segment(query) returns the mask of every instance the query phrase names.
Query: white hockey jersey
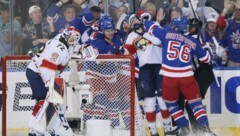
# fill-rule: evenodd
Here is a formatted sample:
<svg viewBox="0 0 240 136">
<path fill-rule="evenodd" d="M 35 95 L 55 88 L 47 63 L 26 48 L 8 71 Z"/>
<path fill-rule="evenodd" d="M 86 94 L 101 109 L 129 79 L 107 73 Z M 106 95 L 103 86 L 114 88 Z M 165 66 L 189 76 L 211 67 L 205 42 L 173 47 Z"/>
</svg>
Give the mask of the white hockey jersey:
<svg viewBox="0 0 240 136">
<path fill-rule="evenodd" d="M 74 50 L 74 46 L 67 46 L 63 43 L 59 41 L 61 35 L 59 33 L 56 37 L 51 40 L 49 40 L 41 50 L 32 58 L 32 62 L 27 67 L 35 72 L 40 74 L 45 84 L 46 82 L 50 80 L 51 77 L 56 76 L 60 76 L 61 71 L 64 70 L 65 67 L 68 63 L 71 58 L 72 55 Z"/>
<path fill-rule="evenodd" d="M 160 47 L 161 41 L 157 38 L 153 36 L 148 33 L 146 33 L 142 36 L 139 36 L 138 34 L 133 31 L 128 35 L 125 45 L 134 46 L 135 46 L 134 43 L 136 39 L 139 43 L 140 44 L 146 44 L 144 45 L 143 45 L 145 49 L 141 50 L 142 49 L 137 49 L 137 56 L 139 60 L 139 67 L 141 67 L 146 64 L 162 64 L 162 48 Z M 140 41 L 139 39 L 140 37 Z"/>
</svg>

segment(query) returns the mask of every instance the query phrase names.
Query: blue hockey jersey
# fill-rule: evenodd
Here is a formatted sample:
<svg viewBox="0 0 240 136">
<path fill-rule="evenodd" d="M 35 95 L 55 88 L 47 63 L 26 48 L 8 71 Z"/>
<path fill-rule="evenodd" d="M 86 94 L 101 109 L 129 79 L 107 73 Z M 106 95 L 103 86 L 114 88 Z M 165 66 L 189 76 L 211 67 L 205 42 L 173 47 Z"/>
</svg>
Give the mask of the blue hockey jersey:
<svg viewBox="0 0 240 136">
<path fill-rule="evenodd" d="M 100 55 L 101 54 L 112 54 L 116 53 L 113 51 L 115 51 L 114 47 L 118 47 L 122 45 L 121 39 L 120 38 L 118 34 L 116 33 L 115 33 L 112 41 L 111 42 L 105 41 L 107 40 L 103 38 L 101 39 L 97 39 L 85 42 L 88 43 L 89 43 L 98 49 Z"/>
<path fill-rule="evenodd" d="M 78 29 L 81 34 L 83 34 L 92 24 L 94 20 L 92 13 L 89 13 L 82 16 L 79 16 L 75 21 L 73 26 Z"/>
<path fill-rule="evenodd" d="M 162 48 L 163 60 L 162 68 L 160 72 L 162 74 L 165 76 L 174 77 L 186 77 L 191 76 L 193 75 L 192 64 L 192 59 L 193 55 L 196 55 L 199 59 L 201 61 L 207 63 L 211 61 L 211 57 L 209 53 L 204 50 L 201 46 L 200 42 L 196 39 L 190 36 L 182 35 L 183 34 L 177 32 L 170 28 L 164 28 L 164 29 L 158 26 L 154 25 L 154 23 L 149 21 L 145 23 L 145 25 L 148 31 L 153 35 L 157 37 L 161 40 L 162 44 Z"/>
</svg>

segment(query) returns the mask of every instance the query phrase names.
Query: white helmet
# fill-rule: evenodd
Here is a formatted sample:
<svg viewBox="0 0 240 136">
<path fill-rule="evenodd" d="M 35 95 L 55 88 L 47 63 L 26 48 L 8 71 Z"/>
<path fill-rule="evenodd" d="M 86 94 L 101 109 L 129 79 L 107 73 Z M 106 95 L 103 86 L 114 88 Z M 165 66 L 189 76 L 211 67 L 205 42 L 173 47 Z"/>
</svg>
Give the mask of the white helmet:
<svg viewBox="0 0 240 136">
<path fill-rule="evenodd" d="M 81 37 L 81 35 L 77 29 L 75 27 L 71 26 L 63 30 L 62 35 L 62 36 L 66 41 L 69 45 L 76 45 L 79 41 Z"/>
</svg>

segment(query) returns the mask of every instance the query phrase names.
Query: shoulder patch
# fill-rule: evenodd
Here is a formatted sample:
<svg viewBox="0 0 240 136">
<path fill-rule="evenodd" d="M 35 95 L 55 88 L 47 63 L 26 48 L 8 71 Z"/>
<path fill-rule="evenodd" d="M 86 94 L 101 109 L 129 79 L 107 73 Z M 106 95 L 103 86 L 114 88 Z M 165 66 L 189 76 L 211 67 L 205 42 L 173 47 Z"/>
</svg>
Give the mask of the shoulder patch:
<svg viewBox="0 0 240 136">
<path fill-rule="evenodd" d="M 54 61 L 55 62 L 56 62 L 59 56 L 59 54 L 54 52 L 54 54 L 53 52 L 50 58 L 50 60 Z"/>
</svg>

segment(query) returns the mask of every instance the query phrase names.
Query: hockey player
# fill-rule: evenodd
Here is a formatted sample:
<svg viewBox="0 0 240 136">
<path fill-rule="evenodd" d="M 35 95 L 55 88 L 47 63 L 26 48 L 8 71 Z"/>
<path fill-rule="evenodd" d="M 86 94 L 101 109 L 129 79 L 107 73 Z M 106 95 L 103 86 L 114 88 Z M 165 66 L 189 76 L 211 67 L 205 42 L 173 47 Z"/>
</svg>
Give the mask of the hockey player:
<svg viewBox="0 0 240 136">
<path fill-rule="evenodd" d="M 116 32 L 115 29 L 115 25 L 112 18 L 109 16 L 102 16 L 100 20 L 100 28 L 102 32 L 103 36 L 104 37 L 93 40 L 88 41 L 85 43 L 88 43 L 92 45 L 98 49 L 100 55 L 101 54 L 117 54 L 116 49 L 117 48 L 121 46 L 122 44 L 121 40 L 119 36 Z"/>
<path fill-rule="evenodd" d="M 42 49 L 32 58 L 32 62 L 28 66 L 26 71 L 26 75 L 32 91 L 32 99 L 35 99 L 37 101 L 32 113 L 29 124 L 30 131 L 29 136 L 49 135 L 53 133 L 56 135 L 67 136 L 74 135 L 66 120 L 64 116 L 66 105 L 63 103 L 55 103 L 53 99 L 58 99 L 54 98 L 50 92 L 53 85 L 51 78 L 56 77 L 55 80 L 59 86 L 60 90 L 58 90 L 61 96 L 67 90 L 61 90 L 64 85 L 64 81 L 62 78 L 58 78 L 66 65 L 67 65 L 73 53 L 75 45 L 77 45 L 81 35 L 74 27 L 69 27 L 64 30 L 61 34 L 59 34 L 52 39 L 48 41 Z M 41 120 L 44 114 L 47 115 L 47 129 L 41 124 Z"/>
<path fill-rule="evenodd" d="M 158 136 L 157 128 L 156 123 L 156 98 L 159 105 L 163 120 L 164 130 L 165 135 L 175 135 L 177 128 L 171 128 L 171 119 L 170 114 L 161 96 L 161 88 L 162 76 L 158 74 L 161 68 L 162 58 L 162 54 L 161 43 L 159 39 L 155 37 L 150 35 L 149 33 L 145 32 L 145 28 L 143 24 L 146 20 L 151 20 L 151 16 L 149 14 L 142 12 L 138 12 L 137 15 L 134 14 L 130 16 L 129 20 L 129 24 L 131 24 L 132 31 L 131 31 L 126 39 L 126 43 L 125 43 L 124 47 L 127 53 L 132 54 L 136 54 L 138 58 L 139 62 L 139 77 L 137 87 L 139 93 L 139 97 L 144 100 L 144 109 L 148 126 L 150 130 L 151 136 Z"/>
<path fill-rule="evenodd" d="M 199 60 L 205 63 L 209 63 L 211 61 L 211 57 L 209 53 L 202 48 L 199 41 L 192 37 L 183 35 L 186 30 L 189 23 L 185 17 L 178 17 L 180 18 L 173 19 L 171 23 L 171 28 L 164 29 L 157 26 L 150 22 L 147 22 L 148 26 L 147 30 L 152 34 L 160 39 L 162 43 L 163 53 L 163 62 L 162 67 L 160 72 L 163 76 L 163 93 L 162 91 L 163 98 L 172 116 L 182 131 L 180 135 L 190 135 L 189 122 L 184 115 L 182 110 L 179 107 L 177 102 L 180 91 L 188 101 L 190 107 L 194 113 L 197 122 L 200 127 L 202 135 L 206 134 L 214 136 L 216 135 L 210 130 L 206 113 L 206 111 L 203 106 L 200 92 L 196 81 L 194 77 L 191 64 L 192 56 L 195 55 L 199 58 Z"/>
<path fill-rule="evenodd" d="M 130 105 L 129 99 L 126 99 L 123 97 L 131 95 L 125 92 L 121 92 L 118 82 L 124 82 L 119 80 L 120 76 L 119 69 L 123 67 L 122 63 L 117 63 L 109 61 L 110 62 L 99 63 L 93 62 L 89 62 L 85 65 L 87 65 L 86 77 L 87 81 L 91 86 L 91 90 L 93 93 L 93 103 L 88 105 L 83 108 L 84 114 L 84 119 L 85 121 L 91 118 L 104 119 L 110 119 L 112 123 L 112 128 L 118 128 L 120 125 L 119 118 L 119 114 L 121 114 L 126 127 L 128 130 L 130 127 Z M 117 54 L 121 52 L 118 50 L 122 44 L 121 40 L 119 36 L 115 31 L 115 25 L 112 18 L 109 16 L 103 16 L 100 20 L 99 24 L 100 26 L 100 30 L 102 31 L 103 37 L 98 39 L 93 40 L 89 40 L 87 43 L 98 49 L 99 54 Z M 94 68 L 99 67 L 98 70 Z M 129 82 L 125 83 L 128 84 Z"/>
</svg>

